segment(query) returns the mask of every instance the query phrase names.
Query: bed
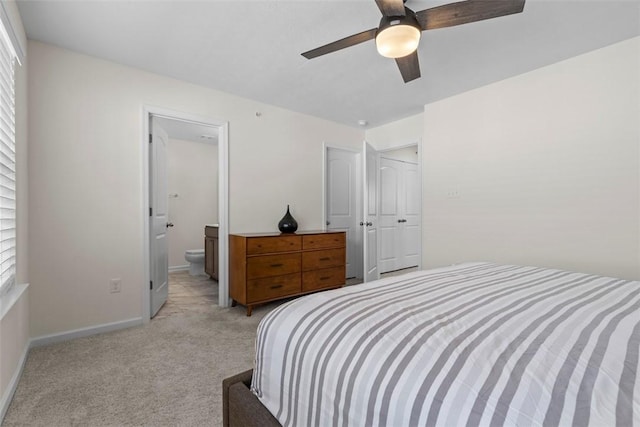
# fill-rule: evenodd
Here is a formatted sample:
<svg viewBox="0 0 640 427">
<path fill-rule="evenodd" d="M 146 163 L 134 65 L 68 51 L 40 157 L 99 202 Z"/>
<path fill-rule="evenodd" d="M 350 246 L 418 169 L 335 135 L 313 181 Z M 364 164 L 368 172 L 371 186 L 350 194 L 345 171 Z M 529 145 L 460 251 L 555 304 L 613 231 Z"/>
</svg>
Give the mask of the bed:
<svg viewBox="0 0 640 427">
<path fill-rule="evenodd" d="M 308 296 L 278 306 L 261 321 L 257 332 L 255 369 L 225 382 L 225 425 L 250 424 L 254 418 L 257 425 L 312 426 L 513 425 L 640 426 L 639 348 L 640 344 L 640 282 L 542 268 L 484 263 L 470 263 L 417 272 Z"/>
</svg>

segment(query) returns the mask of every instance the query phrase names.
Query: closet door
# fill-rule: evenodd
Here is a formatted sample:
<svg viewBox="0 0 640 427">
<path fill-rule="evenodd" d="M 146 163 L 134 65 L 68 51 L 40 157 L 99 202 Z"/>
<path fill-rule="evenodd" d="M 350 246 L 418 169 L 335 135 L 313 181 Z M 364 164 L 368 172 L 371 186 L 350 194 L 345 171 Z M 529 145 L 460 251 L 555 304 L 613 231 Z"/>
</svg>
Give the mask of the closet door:
<svg viewBox="0 0 640 427">
<path fill-rule="evenodd" d="M 380 202 L 379 233 L 380 239 L 379 256 L 379 265 L 381 273 L 407 268 L 419 265 L 421 246 L 421 198 L 419 174 L 417 164 L 380 157 Z"/>
</svg>

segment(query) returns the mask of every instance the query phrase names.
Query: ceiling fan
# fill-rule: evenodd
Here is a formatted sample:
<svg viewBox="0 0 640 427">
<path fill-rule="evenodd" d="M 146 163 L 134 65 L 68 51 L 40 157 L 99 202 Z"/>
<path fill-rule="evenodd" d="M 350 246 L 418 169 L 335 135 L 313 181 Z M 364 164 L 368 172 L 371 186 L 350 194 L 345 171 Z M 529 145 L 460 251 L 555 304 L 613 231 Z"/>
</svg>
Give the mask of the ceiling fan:
<svg viewBox="0 0 640 427">
<path fill-rule="evenodd" d="M 422 31 L 453 26 L 519 13 L 523 11 L 525 0 L 468 0 L 447 4 L 416 12 L 404 6 L 405 0 L 374 0 L 383 15 L 378 28 L 374 28 L 339 40 L 301 54 L 306 58 L 310 59 L 343 49 L 375 38 L 378 52 L 383 56 L 395 59 L 405 83 L 420 77 L 420 72 L 417 49 Z"/>
</svg>

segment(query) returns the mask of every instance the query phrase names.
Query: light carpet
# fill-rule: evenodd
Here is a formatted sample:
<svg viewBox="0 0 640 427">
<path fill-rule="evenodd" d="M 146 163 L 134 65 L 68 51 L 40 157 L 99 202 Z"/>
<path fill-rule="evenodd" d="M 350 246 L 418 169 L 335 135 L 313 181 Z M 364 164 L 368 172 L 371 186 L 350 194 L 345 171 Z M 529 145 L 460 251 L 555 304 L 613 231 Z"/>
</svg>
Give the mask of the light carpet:
<svg viewBox="0 0 640 427">
<path fill-rule="evenodd" d="M 191 310 L 181 310 L 170 296 L 169 313 L 162 312 L 147 325 L 70 341 L 31 350 L 15 395 L 2 426 L 218 426 L 222 424 L 222 379 L 251 368 L 253 363 L 256 329 L 260 319 L 279 303 L 256 307 L 251 317 L 246 317 L 245 307 L 221 308 L 209 301 L 202 300 Z"/>
</svg>

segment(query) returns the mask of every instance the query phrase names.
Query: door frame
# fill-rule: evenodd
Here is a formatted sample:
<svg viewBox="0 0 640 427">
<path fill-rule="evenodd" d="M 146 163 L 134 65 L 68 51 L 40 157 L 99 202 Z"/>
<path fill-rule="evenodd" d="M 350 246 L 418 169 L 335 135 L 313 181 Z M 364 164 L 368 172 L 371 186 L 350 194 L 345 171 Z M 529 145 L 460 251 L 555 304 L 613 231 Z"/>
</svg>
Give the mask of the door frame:
<svg viewBox="0 0 640 427">
<path fill-rule="evenodd" d="M 141 179 L 143 196 L 141 209 L 143 222 L 143 258 L 144 280 L 141 285 L 142 299 L 142 318 L 144 323 L 148 323 L 150 319 L 150 297 L 149 286 L 151 274 L 150 269 L 150 228 L 149 214 L 150 189 L 149 130 L 150 117 L 155 116 L 210 126 L 218 128 L 218 202 L 219 244 L 221 248 L 228 248 L 229 220 L 229 193 L 228 189 L 229 161 L 228 132 L 229 125 L 228 121 L 219 120 L 199 115 L 148 105 L 143 105 L 142 112 L 142 129 L 141 141 L 142 175 Z M 231 303 L 229 296 L 228 281 L 228 250 L 222 250 L 219 254 L 219 270 L 218 285 L 219 297 L 218 304 L 222 307 L 228 307 Z M 204 238 L 204 223 L 203 225 L 203 240 Z"/>
<path fill-rule="evenodd" d="M 424 210 L 423 199 L 424 201 L 423 187 L 422 152 L 422 139 L 420 138 L 413 142 L 407 142 L 394 146 L 387 146 L 379 150 L 378 153 L 380 157 L 384 156 L 385 152 L 395 151 L 400 149 L 417 146 L 418 150 L 418 154 L 417 165 L 419 181 L 420 207 L 421 205 L 420 214 L 421 234 L 424 233 L 424 225 L 423 221 L 424 215 Z M 418 269 L 421 270 L 423 262 L 423 236 L 421 235 L 419 239 L 420 250 L 420 254 L 418 262 Z M 378 259 L 381 252 L 380 249 L 381 242 L 378 238 Z"/>
<path fill-rule="evenodd" d="M 322 230 L 327 231 L 327 177 L 327 153 L 328 149 L 340 150 L 354 154 L 356 157 L 356 176 L 354 194 L 356 198 L 356 227 L 358 227 L 358 219 L 362 217 L 362 172 L 361 151 L 354 149 L 323 142 L 322 147 L 322 165 L 323 163 L 322 173 Z M 357 270 L 363 272 L 363 259 L 360 257 L 357 264 Z M 359 248 L 362 249 L 362 239 L 359 232 L 355 234 L 359 236 Z M 360 254 L 364 254 L 361 249 Z"/>
</svg>

